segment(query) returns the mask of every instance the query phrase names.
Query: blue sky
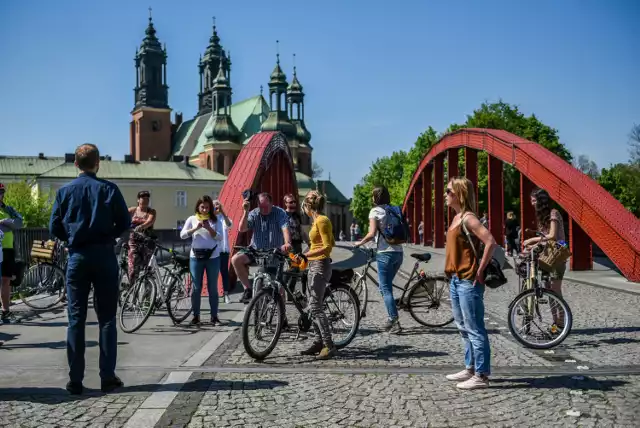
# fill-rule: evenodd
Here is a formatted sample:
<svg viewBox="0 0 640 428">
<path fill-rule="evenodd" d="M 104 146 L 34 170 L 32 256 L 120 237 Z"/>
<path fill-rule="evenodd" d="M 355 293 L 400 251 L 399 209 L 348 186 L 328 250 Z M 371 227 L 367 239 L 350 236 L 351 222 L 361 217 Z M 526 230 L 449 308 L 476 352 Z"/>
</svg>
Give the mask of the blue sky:
<svg viewBox="0 0 640 428">
<path fill-rule="evenodd" d="M 234 101 L 258 94 L 260 85 L 265 85 L 275 63 L 276 39 L 280 40 L 281 63 L 290 80 L 292 69 L 292 52 L 297 54 L 298 75 L 306 91 L 306 124 L 313 136 L 314 158 L 347 196 L 375 159 L 398 149 L 409 149 L 418 135 L 430 125 L 441 132 L 485 101 L 505 100 L 558 129 L 562 140 L 575 154 L 588 154 L 600 167 L 627 160 L 628 133 L 634 123 L 640 123 L 640 58 L 637 54 L 640 37 L 640 2 L 633 0 L 500 1 L 496 0 L 438 1 L 236 1 L 101 1 L 0 1 L 0 115 L 3 132 L 0 141 L 0 153 L 14 155 L 62 155 L 84 142 L 96 143 L 103 153 L 120 159 L 128 152 L 129 124 L 135 81 L 133 56 L 144 35 L 150 5 L 159 39 L 167 45 L 171 107 L 191 118 L 196 113 L 198 85 L 197 62 L 211 35 L 212 18 L 215 14 L 223 46 L 232 52 Z"/>
</svg>

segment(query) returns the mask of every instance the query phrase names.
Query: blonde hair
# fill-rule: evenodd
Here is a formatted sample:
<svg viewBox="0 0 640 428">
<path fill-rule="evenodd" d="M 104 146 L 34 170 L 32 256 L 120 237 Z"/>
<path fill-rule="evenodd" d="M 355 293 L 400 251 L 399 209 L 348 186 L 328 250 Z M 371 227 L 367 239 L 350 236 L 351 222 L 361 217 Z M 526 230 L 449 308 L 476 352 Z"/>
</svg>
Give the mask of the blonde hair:
<svg viewBox="0 0 640 428">
<path fill-rule="evenodd" d="M 312 190 L 308 192 L 303 201 L 303 209 L 307 209 L 313 212 L 319 213 L 324 210 L 325 202 L 325 196 L 316 190 Z"/>
<path fill-rule="evenodd" d="M 453 192 L 459 201 L 462 213 L 470 212 L 475 214 L 476 206 L 476 200 L 474 187 L 472 182 L 465 177 L 453 177 L 450 182 Z"/>
<path fill-rule="evenodd" d="M 512 220 L 516 218 L 514 213 L 511 211 L 510 210 L 507 214 L 507 219 Z"/>
</svg>

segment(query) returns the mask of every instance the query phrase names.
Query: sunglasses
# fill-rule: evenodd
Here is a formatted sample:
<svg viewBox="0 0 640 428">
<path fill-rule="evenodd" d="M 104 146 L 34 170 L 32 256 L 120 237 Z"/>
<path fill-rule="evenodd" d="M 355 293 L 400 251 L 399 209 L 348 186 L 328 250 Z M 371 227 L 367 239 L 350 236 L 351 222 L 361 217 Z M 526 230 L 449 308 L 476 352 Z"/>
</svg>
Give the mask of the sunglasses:
<svg viewBox="0 0 640 428">
<path fill-rule="evenodd" d="M 452 195 L 454 194 L 452 189 L 448 188 L 447 187 L 445 191 L 447 195 Z"/>
</svg>

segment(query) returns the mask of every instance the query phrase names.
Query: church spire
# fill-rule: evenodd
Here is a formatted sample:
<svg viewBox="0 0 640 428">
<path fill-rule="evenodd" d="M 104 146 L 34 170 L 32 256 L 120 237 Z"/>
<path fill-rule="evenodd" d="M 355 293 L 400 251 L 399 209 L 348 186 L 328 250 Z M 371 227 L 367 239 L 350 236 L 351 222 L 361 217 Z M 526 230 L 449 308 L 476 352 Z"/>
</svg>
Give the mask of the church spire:
<svg viewBox="0 0 640 428">
<path fill-rule="evenodd" d="M 222 61 L 220 63 L 218 73 L 214 81 L 212 89 L 213 104 L 212 108 L 213 114 L 213 119 L 212 126 L 205 129 L 204 134 L 208 140 L 239 142 L 240 136 L 240 132 L 231 119 L 231 102 L 230 104 L 231 90 L 228 79 L 225 75 Z"/>
<path fill-rule="evenodd" d="M 212 34 L 209 40 L 209 44 L 204 54 L 199 63 L 200 85 L 198 115 L 209 113 L 213 111 L 213 89 L 214 81 L 221 67 L 226 78 L 230 80 L 230 62 L 220 42 L 220 38 L 217 32 L 216 20 L 213 16 L 213 29 Z"/>
<path fill-rule="evenodd" d="M 156 30 L 153 23 L 151 12 L 151 7 L 149 11 L 148 25 L 145 31 L 145 36 L 134 58 L 136 71 L 136 85 L 134 89 L 135 97 L 135 109 L 143 107 L 168 108 L 168 87 L 166 79 L 166 61 L 167 57 L 166 46 L 164 49 L 156 35 Z"/>
<path fill-rule="evenodd" d="M 279 49 L 279 41 L 276 41 L 277 47 L 277 58 L 276 65 L 271 74 L 269 83 L 270 111 L 268 116 L 261 126 L 262 131 L 282 131 L 288 139 L 294 138 L 296 133 L 295 128 L 289 120 L 287 113 L 286 93 L 288 85 L 285 74 L 280 66 Z"/>
<path fill-rule="evenodd" d="M 300 142 L 308 145 L 311 138 L 311 135 L 307 129 L 304 122 L 304 96 L 303 87 L 298 79 L 295 61 L 295 52 L 293 58 L 294 65 L 293 70 L 293 79 L 287 90 L 287 98 L 289 110 L 289 116 L 296 129 L 296 139 Z"/>
</svg>

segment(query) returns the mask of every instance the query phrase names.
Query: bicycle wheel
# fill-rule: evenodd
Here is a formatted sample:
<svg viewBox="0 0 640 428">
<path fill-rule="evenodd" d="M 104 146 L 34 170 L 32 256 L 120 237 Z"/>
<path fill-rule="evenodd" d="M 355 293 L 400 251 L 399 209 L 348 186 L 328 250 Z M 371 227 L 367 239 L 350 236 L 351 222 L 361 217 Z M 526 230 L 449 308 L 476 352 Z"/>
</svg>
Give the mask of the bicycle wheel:
<svg viewBox="0 0 640 428">
<path fill-rule="evenodd" d="M 454 321 L 448 290 L 448 285 L 445 278 L 439 278 L 421 279 L 414 284 L 409 291 L 407 301 L 407 306 L 412 317 L 419 323 L 428 327 L 442 327 L 447 325 Z"/>
<path fill-rule="evenodd" d="M 170 274 L 169 285 L 167 295 L 167 300 L 166 304 L 168 313 L 174 324 L 180 324 L 191 314 L 192 310 L 191 298 L 192 288 L 191 276 L 189 270 L 178 274 Z"/>
<path fill-rule="evenodd" d="M 244 317 L 242 327 L 242 337 L 245 350 L 249 356 L 257 360 L 262 360 L 268 356 L 274 349 L 280 336 L 284 322 L 285 312 L 285 306 L 282 298 L 277 290 L 271 287 L 264 287 L 256 294 L 248 305 Z M 253 345 L 250 336 L 252 334 L 257 343 Z M 258 348 L 259 344 L 264 344 L 264 348 Z"/>
<path fill-rule="evenodd" d="M 131 287 L 123 299 L 122 306 L 119 317 L 119 323 L 122 330 L 127 333 L 132 333 L 138 330 L 147 320 L 153 311 L 156 299 L 157 290 L 154 283 L 148 276 L 143 276 L 136 281 L 135 285 Z M 128 322 L 130 316 L 132 319 L 132 323 Z"/>
<path fill-rule="evenodd" d="M 323 303 L 325 312 L 328 319 L 334 344 L 338 349 L 346 347 L 354 338 L 358 330 L 360 321 L 360 310 L 358 298 L 356 292 L 349 286 L 342 284 L 338 284 L 327 287 Z"/>
<path fill-rule="evenodd" d="M 360 310 L 360 318 L 366 317 L 366 310 L 368 302 L 368 289 L 366 279 L 364 276 L 359 273 L 355 273 L 355 285 L 351 288 L 353 288 L 357 296 L 359 302 Z"/>
<path fill-rule="evenodd" d="M 31 308 L 37 310 L 44 310 L 52 308 L 61 302 L 66 295 L 66 276 L 64 271 L 58 266 L 52 263 L 42 262 L 30 267 L 24 276 L 22 282 L 18 288 L 17 292 L 25 304 Z"/>
<path fill-rule="evenodd" d="M 528 348 L 537 349 L 547 349 L 557 346 L 569 335 L 572 325 L 572 313 L 566 301 L 554 291 L 540 288 L 526 290 L 521 293 L 510 303 L 508 313 L 508 326 L 511 333 L 517 341 Z M 564 325 L 559 321 L 564 319 Z M 550 324 L 545 325 L 546 321 Z"/>
</svg>

